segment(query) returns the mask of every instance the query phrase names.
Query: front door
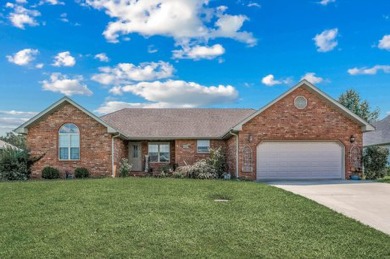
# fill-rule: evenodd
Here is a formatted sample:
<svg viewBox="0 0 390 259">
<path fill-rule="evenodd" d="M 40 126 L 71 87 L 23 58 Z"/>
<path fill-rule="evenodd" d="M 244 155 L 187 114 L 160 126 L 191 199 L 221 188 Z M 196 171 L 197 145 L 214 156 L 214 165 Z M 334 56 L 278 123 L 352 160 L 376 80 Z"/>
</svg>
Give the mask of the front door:
<svg viewBox="0 0 390 259">
<path fill-rule="evenodd" d="M 141 148 L 141 144 L 139 143 L 129 143 L 129 163 L 132 164 L 132 171 L 142 171 L 142 165 Z"/>
</svg>

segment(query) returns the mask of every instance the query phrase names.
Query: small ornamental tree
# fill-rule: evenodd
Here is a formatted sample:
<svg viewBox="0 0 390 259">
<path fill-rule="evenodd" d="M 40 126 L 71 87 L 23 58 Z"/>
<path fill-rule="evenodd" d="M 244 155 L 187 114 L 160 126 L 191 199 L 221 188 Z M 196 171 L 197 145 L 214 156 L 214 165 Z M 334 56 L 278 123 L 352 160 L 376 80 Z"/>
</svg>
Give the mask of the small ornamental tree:
<svg viewBox="0 0 390 259">
<path fill-rule="evenodd" d="M 369 122 L 372 122 L 377 120 L 379 116 L 379 109 L 372 110 L 367 100 L 361 100 L 359 93 L 354 90 L 349 89 L 351 90 L 348 90 L 340 96 L 338 100 L 341 104 L 360 117 L 365 120 Z"/>
<path fill-rule="evenodd" d="M 386 175 L 387 171 L 387 166 L 388 162 L 389 150 L 385 148 L 376 146 L 372 146 L 364 149 L 363 158 L 364 170 L 364 174 L 367 180 L 368 179 L 373 179 L 382 178 Z"/>
<path fill-rule="evenodd" d="M 123 158 L 120 163 L 119 172 L 119 176 L 121 177 L 125 177 L 129 176 L 130 172 L 131 172 L 132 166 L 129 162 L 128 159 L 124 158 Z"/>
</svg>

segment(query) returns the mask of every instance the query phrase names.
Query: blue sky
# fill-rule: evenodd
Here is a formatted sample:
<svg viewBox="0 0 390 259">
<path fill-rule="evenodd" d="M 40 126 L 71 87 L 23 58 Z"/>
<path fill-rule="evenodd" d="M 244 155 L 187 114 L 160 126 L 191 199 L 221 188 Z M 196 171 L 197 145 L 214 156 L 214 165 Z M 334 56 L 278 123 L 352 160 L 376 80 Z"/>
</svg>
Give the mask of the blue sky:
<svg viewBox="0 0 390 259">
<path fill-rule="evenodd" d="M 104 0 L 18 0 L 0 3 L 0 88 L 1 92 L 0 113 L 0 134 L 11 130 L 65 95 L 70 96 L 81 105 L 99 115 L 126 107 L 223 107 L 260 108 L 287 90 L 304 77 L 334 98 L 348 89 L 354 88 L 374 107 L 379 107 L 383 118 L 390 110 L 390 9 L 390 0 L 367 1 L 337 0 L 304 0 L 296 1 L 274 0 L 236 0 L 231 1 L 207 0 L 158 0 L 154 1 L 134 0 L 122 1 Z"/>
</svg>

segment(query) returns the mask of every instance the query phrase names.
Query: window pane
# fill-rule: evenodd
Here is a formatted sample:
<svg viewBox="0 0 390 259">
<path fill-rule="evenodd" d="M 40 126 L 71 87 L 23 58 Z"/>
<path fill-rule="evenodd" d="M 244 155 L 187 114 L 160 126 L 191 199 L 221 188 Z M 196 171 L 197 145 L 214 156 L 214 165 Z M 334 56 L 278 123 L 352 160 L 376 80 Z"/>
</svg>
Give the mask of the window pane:
<svg viewBox="0 0 390 259">
<path fill-rule="evenodd" d="M 79 129 L 78 128 L 75 124 L 67 123 L 69 124 L 65 124 L 60 128 L 59 132 L 62 133 L 79 133 Z"/>
<path fill-rule="evenodd" d="M 133 158 L 138 158 L 138 155 L 139 151 L 138 153 L 139 148 L 138 150 L 138 145 L 133 145 Z"/>
<path fill-rule="evenodd" d="M 150 162 L 158 162 L 158 153 L 156 152 L 149 152 L 149 156 Z"/>
<path fill-rule="evenodd" d="M 158 145 L 156 144 L 149 144 L 149 148 L 148 149 L 149 153 L 154 152 L 156 152 L 157 154 L 158 150 Z"/>
<path fill-rule="evenodd" d="M 210 144 L 210 140 L 198 140 L 197 143 L 197 149 L 199 153 L 207 153 L 209 152 Z"/>
<path fill-rule="evenodd" d="M 169 162 L 169 152 L 160 152 L 160 162 Z"/>
<path fill-rule="evenodd" d="M 62 147 L 69 147 L 70 142 L 69 144 L 70 139 L 69 141 L 69 136 L 67 135 L 60 134 L 59 137 L 59 146 Z"/>
<path fill-rule="evenodd" d="M 69 159 L 68 156 L 68 148 L 60 148 L 59 151 L 59 159 L 61 160 L 65 160 Z"/>
<path fill-rule="evenodd" d="M 77 148 L 75 148 L 74 147 L 70 149 L 70 157 L 71 155 L 70 159 L 74 160 L 78 160 L 80 157 L 80 150 L 77 146 Z"/>
<path fill-rule="evenodd" d="M 169 152 L 169 144 L 160 144 L 160 152 Z"/>
<path fill-rule="evenodd" d="M 70 135 L 70 141 L 71 139 L 70 147 L 79 147 L 79 137 L 78 133 L 77 135 L 72 135 L 74 134 Z"/>
</svg>

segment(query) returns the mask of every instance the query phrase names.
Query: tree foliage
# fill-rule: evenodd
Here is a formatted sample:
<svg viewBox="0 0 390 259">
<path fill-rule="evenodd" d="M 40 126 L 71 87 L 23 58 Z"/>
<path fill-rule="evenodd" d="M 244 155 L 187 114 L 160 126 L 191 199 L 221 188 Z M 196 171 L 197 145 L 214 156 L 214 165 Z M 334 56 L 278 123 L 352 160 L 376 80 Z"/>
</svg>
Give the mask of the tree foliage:
<svg viewBox="0 0 390 259">
<path fill-rule="evenodd" d="M 372 179 L 383 178 L 385 175 L 387 171 L 387 166 L 388 160 L 389 150 L 386 148 L 376 146 L 372 146 L 364 149 L 363 159 L 364 167 L 364 173 L 366 177 L 366 179 Z"/>
<path fill-rule="evenodd" d="M 363 119 L 369 122 L 372 122 L 377 120 L 380 112 L 378 108 L 374 109 L 376 110 L 371 110 L 371 108 L 367 100 L 361 100 L 359 93 L 354 90 L 350 89 L 351 90 L 348 90 L 340 96 L 338 101 L 347 108 Z"/>
</svg>

